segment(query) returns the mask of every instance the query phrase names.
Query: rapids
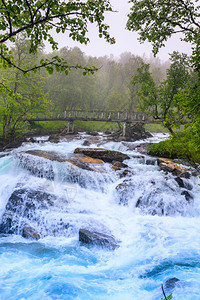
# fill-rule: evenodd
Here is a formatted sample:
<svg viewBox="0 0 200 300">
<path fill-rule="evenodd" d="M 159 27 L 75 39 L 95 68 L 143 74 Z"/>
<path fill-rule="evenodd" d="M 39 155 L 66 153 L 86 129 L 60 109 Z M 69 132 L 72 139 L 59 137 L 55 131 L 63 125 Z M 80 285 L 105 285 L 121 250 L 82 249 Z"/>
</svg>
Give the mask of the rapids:
<svg viewBox="0 0 200 300">
<path fill-rule="evenodd" d="M 57 144 L 46 142 L 44 138 L 40 143 L 29 143 L 4 154 L 0 152 L 0 221 L 4 213 L 7 203 L 14 190 L 22 188 L 27 190 L 42 191 L 53 195 L 53 204 L 45 210 L 37 210 L 34 217 L 37 221 L 38 230 L 44 228 L 38 241 L 28 240 L 17 234 L 0 234 L 0 300 L 7 300 L 29 299 L 34 300 L 69 299 L 94 300 L 158 300 L 163 298 L 161 284 L 172 278 L 178 278 L 179 282 L 166 288 L 166 295 L 173 294 L 173 299 L 181 300 L 200 299 L 200 195 L 199 178 L 193 176 L 189 179 L 184 179 L 185 186 L 188 186 L 192 197 L 192 201 L 186 201 L 183 190 L 174 179 L 173 175 L 162 172 L 156 163 L 146 164 L 147 156 L 142 157 L 136 150 L 128 150 L 128 146 L 124 143 L 110 142 L 98 146 L 113 150 L 117 150 L 130 155 L 131 159 L 124 161 L 132 172 L 127 175 L 129 182 L 124 193 L 119 194 L 116 188 L 127 178 L 120 178 L 119 174 L 110 168 L 108 162 L 103 165 L 104 172 L 95 172 L 74 168 L 76 174 L 70 177 L 71 171 L 70 167 L 64 163 L 54 162 L 50 165 L 34 159 L 33 164 L 38 168 L 43 169 L 44 174 L 33 174 L 25 167 L 26 162 L 19 163 L 18 154 L 22 151 L 32 150 L 36 149 L 55 152 L 61 154 L 72 154 L 75 148 L 80 147 L 87 136 L 81 134 L 71 142 L 64 140 Z M 113 235 L 118 242 L 120 247 L 114 250 L 92 245 L 85 245 L 79 242 L 79 228 L 95 229 Z M 166 137 L 158 134 L 147 140 L 155 142 Z M 55 175 L 53 179 L 45 175 L 49 172 L 51 167 Z M 70 225 L 64 230 L 60 225 L 61 221 Z M 143 205 L 136 207 L 139 200 Z M 94 143 L 91 147 L 97 147 Z"/>
</svg>

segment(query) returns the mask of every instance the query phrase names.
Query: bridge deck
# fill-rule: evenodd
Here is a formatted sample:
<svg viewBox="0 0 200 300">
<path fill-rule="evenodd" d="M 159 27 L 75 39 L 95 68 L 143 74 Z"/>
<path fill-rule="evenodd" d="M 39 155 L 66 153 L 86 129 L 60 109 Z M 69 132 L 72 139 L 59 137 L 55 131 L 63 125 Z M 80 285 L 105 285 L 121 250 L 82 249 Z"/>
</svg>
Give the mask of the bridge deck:
<svg viewBox="0 0 200 300">
<path fill-rule="evenodd" d="M 154 119 L 153 117 L 148 115 L 145 113 L 136 112 L 118 111 L 90 111 L 76 110 L 73 110 L 69 111 L 65 111 L 62 113 L 56 115 L 54 114 L 50 115 L 52 116 L 47 116 L 47 115 L 39 113 L 28 119 L 26 120 L 30 122 L 39 121 L 67 121 L 72 122 L 77 120 L 84 121 L 91 121 L 112 122 L 120 122 L 133 123 L 137 122 L 144 123 L 152 123 L 156 124 L 160 123 L 159 121 Z"/>
</svg>

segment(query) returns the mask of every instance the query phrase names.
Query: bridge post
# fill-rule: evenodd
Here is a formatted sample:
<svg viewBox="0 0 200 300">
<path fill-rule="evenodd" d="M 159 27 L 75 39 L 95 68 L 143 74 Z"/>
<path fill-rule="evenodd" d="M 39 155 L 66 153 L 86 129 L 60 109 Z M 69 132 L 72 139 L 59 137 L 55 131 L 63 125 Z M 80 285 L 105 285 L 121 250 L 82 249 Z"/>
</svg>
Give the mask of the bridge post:
<svg viewBox="0 0 200 300">
<path fill-rule="evenodd" d="M 127 136 L 126 135 L 126 122 L 124 122 L 123 125 L 123 137 Z"/>
<path fill-rule="evenodd" d="M 68 126 L 67 133 L 73 133 L 74 131 L 74 121 L 68 121 Z"/>
</svg>

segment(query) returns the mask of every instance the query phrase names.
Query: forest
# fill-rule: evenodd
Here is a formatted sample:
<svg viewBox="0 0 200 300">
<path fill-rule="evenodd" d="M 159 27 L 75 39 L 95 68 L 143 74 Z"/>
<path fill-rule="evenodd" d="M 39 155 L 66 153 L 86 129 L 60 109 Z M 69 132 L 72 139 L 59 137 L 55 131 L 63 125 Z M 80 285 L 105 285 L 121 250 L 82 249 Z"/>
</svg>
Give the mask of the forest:
<svg viewBox="0 0 200 300">
<path fill-rule="evenodd" d="M 115 43 L 114 38 L 109 35 L 109 27 L 105 22 L 104 13 L 112 11 L 112 7 L 108 1 L 89 1 L 79 4 L 71 2 L 63 3 L 56 1 L 54 5 L 48 1 L 31 3 L 18 1 L 19 7 L 7 6 L 5 1 L 2 5 L 2 20 L 1 27 L 2 33 L 0 37 L 1 52 L 0 56 L 1 64 L 0 72 L 1 80 L 0 115 L 1 135 L 4 141 L 14 139 L 19 135 L 30 130 L 30 124 L 23 121 L 38 113 L 48 115 L 59 114 L 68 109 L 88 109 L 142 111 L 146 112 L 161 122 L 170 133 L 172 138 L 167 142 L 154 146 L 152 153 L 173 157 L 179 156 L 192 160 L 199 161 L 199 132 L 200 128 L 199 113 L 200 106 L 199 101 L 199 38 L 198 7 L 194 6 L 192 2 L 179 1 L 177 7 L 169 1 L 165 2 L 157 1 L 159 10 L 155 11 L 154 1 L 131 1 L 133 5 L 128 16 L 127 30 L 139 32 L 141 42 L 148 40 L 153 46 L 153 55 L 157 54 L 160 48 L 164 46 L 164 42 L 174 34 L 181 32 L 185 42 L 191 44 L 192 54 L 190 58 L 184 53 L 173 52 L 170 56 L 170 61 L 162 62 L 152 55 L 148 58 L 136 56 L 128 52 L 122 53 L 119 58 L 87 56 L 77 47 L 73 48 L 64 47 L 60 50 L 50 31 L 54 27 L 57 33 L 68 31 L 71 38 L 81 43 L 87 44 L 89 40 L 87 36 L 87 30 L 88 23 L 96 23 L 99 31 L 99 37 L 105 39 L 109 43 Z M 44 40 L 48 40 L 52 47 L 52 53 L 45 53 L 44 46 Z M 20 18 L 14 14 L 14 9 L 21 9 L 22 13 Z M 176 13 L 171 15 L 171 5 Z M 6 41 L 12 42 L 8 47 Z M 185 145 L 184 150 L 181 144 Z"/>
<path fill-rule="evenodd" d="M 28 50 L 30 42 L 22 36 L 16 40 L 15 45 L 11 48 L 12 54 L 15 59 L 21 67 L 27 66 L 31 66 L 43 59 L 50 59 L 58 55 L 72 65 L 78 64 L 86 67 L 95 66 L 97 69 L 93 74 L 85 75 L 83 70 L 79 69 L 72 69 L 67 76 L 64 72 L 54 72 L 50 75 L 46 69 L 25 75 L 19 70 L 14 67 L 0 70 L 1 78 L 2 82 L 8 82 L 10 90 L 14 92 L 15 97 L 6 90 L 1 95 L 1 131 L 4 138 L 13 137 L 28 130 L 25 126 L 30 126 L 30 124 L 24 124 L 23 120 L 39 114 L 43 115 L 44 113 L 50 117 L 54 115 L 62 115 L 65 110 L 81 109 L 90 110 L 120 111 L 129 110 L 136 111 L 138 108 L 138 98 L 134 87 L 131 82 L 131 77 L 137 73 L 137 69 L 145 63 L 149 63 L 153 78 L 157 82 L 162 78 L 164 79 L 169 62 L 162 63 L 158 58 L 153 57 L 148 58 L 136 56 L 128 52 L 122 53 L 118 59 L 106 56 L 97 58 L 97 57 L 86 56 L 78 47 L 70 48 L 66 47 L 48 54 L 44 52 L 42 48 L 35 54 L 30 54 Z"/>
</svg>

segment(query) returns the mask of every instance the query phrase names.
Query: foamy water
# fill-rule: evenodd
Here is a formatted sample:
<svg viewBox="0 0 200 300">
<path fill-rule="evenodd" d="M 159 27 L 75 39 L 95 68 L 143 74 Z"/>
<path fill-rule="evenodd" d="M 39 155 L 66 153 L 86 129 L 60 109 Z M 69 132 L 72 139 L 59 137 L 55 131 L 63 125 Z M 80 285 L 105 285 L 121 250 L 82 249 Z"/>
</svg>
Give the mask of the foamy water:
<svg viewBox="0 0 200 300">
<path fill-rule="evenodd" d="M 36 210 L 32 223 L 41 234 L 41 238 L 37 241 L 28 240 L 16 234 L 6 235 L 0 235 L 0 299 L 34 299 L 101 299 L 107 300 L 158 299 L 162 298 L 161 284 L 170 278 L 176 277 L 180 280 L 175 286 L 165 291 L 167 295 L 173 292 L 173 299 L 200 299 L 200 229 L 200 195 L 199 180 L 196 176 L 183 181 L 190 186 L 190 192 L 193 198 L 191 202 L 186 201 L 182 191 L 172 175 L 167 175 L 156 165 L 145 165 L 145 159 L 133 158 L 125 161 L 132 173 L 126 178 L 121 178 L 106 162 L 103 167 L 104 173 L 82 170 L 67 163 L 53 163 L 45 165 L 45 169 L 52 168 L 55 175 L 54 180 L 45 177 L 46 172 L 42 178 L 32 174 L 17 158 L 17 153 L 28 150 L 35 149 L 51 151 L 65 155 L 73 152 L 75 148 L 81 146 L 85 137 L 83 134 L 82 139 L 78 139 L 71 142 L 64 141 L 56 144 L 46 142 L 39 144 L 28 144 L 14 150 L 7 156 L 0 158 L 0 218 L 2 218 L 8 200 L 14 191 L 21 189 L 47 192 L 53 196 L 53 204 L 44 210 Z M 114 236 L 121 246 L 113 251 L 105 248 L 80 244 L 78 233 L 80 228 L 92 229 Z M 122 143 L 110 142 L 102 146 L 108 149 L 121 151 L 130 155 L 136 154 L 138 151 L 131 151 Z M 121 196 L 115 188 L 128 178 L 128 186 Z M 44 167 L 41 159 L 36 158 L 33 164 Z M 150 140 L 156 142 L 166 136 L 157 135 Z M 143 206 L 136 207 L 139 198 Z M 64 229 L 60 224 L 70 224 Z"/>
</svg>

